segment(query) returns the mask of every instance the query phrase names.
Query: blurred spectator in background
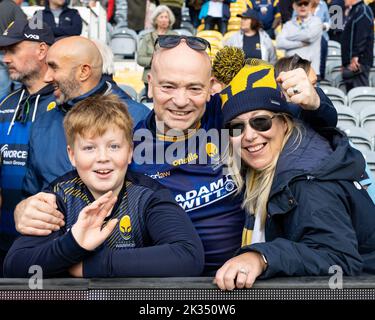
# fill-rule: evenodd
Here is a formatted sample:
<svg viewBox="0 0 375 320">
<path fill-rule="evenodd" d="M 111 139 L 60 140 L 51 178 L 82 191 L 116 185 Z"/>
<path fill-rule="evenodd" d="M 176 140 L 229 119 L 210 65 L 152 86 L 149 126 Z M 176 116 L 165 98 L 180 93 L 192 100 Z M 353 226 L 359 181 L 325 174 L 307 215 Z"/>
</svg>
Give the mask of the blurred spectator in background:
<svg viewBox="0 0 375 320">
<path fill-rule="evenodd" d="M 275 33 L 274 31 L 281 22 L 281 16 L 279 6 L 279 0 L 251 0 L 252 5 L 254 10 L 255 10 L 259 13 L 260 21 L 262 22 L 263 28 L 269 35 L 273 39 L 275 39 Z"/>
<path fill-rule="evenodd" d="M 277 61 L 276 52 L 271 39 L 267 33 L 261 28 L 261 23 L 259 20 L 259 16 L 258 12 L 252 9 L 248 9 L 248 10 L 241 14 L 236 15 L 241 18 L 241 29 L 237 32 L 232 35 L 225 43 L 225 45 L 238 47 L 244 50 L 246 58 L 256 58 L 264 60 L 273 64 Z"/>
<path fill-rule="evenodd" d="M 186 0 L 186 5 L 189 9 L 189 14 L 191 19 L 192 25 L 193 23 L 194 28 L 198 28 L 198 27 L 200 24 L 199 13 L 203 3 L 203 0 Z"/>
<path fill-rule="evenodd" d="M 329 13 L 333 24 L 336 24 L 337 21 L 332 20 L 335 16 L 340 15 L 341 21 L 344 22 L 345 16 L 345 0 L 331 0 L 329 4 Z M 329 39 L 335 41 L 339 42 L 341 41 L 341 37 L 343 30 L 343 26 L 337 25 L 333 25 L 335 26 L 331 27 L 328 33 L 329 35 Z"/>
<path fill-rule="evenodd" d="M 324 80 L 325 76 L 326 63 L 328 52 L 328 43 L 329 39 L 328 32 L 331 23 L 329 14 L 328 7 L 325 1 L 321 0 L 312 0 L 312 14 L 315 16 L 320 18 L 322 23 L 323 33 L 321 39 L 321 48 L 320 71 L 320 78 Z"/>
<path fill-rule="evenodd" d="M 293 7 L 297 14 L 298 15 L 284 25 L 281 32 L 277 37 L 277 48 L 285 50 L 285 56 L 292 56 L 296 53 L 301 57 L 312 62 L 312 67 L 318 76 L 320 73 L 320 52 L 322 32 L 323 29 L 321 20 L 311 14 L 312 7 L 311 0 L 294 0 Z"/>
<path fill-rule="evenodd" d="M 132 29 L 138 32 L 144 29 L 145 25 L 145 21 L 146 9 L 147 1 L 145 0 L 130 0 L 132 1 L 127 1 L 127 16 L 128 28 Z"/>
<path fill-rule="evenodd" d="M 125 91 L 120 88 L 113 78 L 114 72 L 115 74 L 114 57 L 113 52 L 109 46 L 103 42 L 97 39 L 93 39 L 92 41 L 100 52 L 103 61 L 102 68 L 102 79 L 111 85 L 112 94 L 113 92 L 122 99 L 122 101 L 126 102 L 128 109 L 135 124 L 142 120 L 146 118 L 150 110 L 144 105 L 132 99 Z"/>
<path fill-rule="evenodd" d="M 68 0 L 46 0 L 45 8 L 42 13 L 43 22 L 48 24 L 52 28 L 55 38 L 63 37 L 67 36 L 80 35 L 82 31 L 82 19 L 76 9 L 72 9 L 68 7 Z M 35 13 L 38 14 L 39 10 Z"/>
<path fill-rule="evenodd" d="M 230 17 L 230 12 L 229 5 L 231 2 L 235 2 L 235 0 L 204 0 L 199 16 L 199 19 L 205 19 L 205 30 L 213 30 L 217 26 L 220 32 L 224 35 L 227 31 L 227 27 L 228 21 Z"/>
<path fill-rule="evenodd" d="M 354 87 L 363 86 L 369 86 L 369 77 L 370 69 L 373 64 L 374 25 L 374 18 L 371 9 L 361 0 L 345 0 L 345 4 L 347 7 L 351 7 L 347 18 L 341 40 L 341 51 L 343 70 L 343 80 L 344 80 L 347 92 Z"/>
<path fill-rule="evenodd" d="M 11 22 L 17 19 L 18 20 L 25 19 L 26 21 L 26 16 L 16 3 L 12 0 L 0 0 L 0 34 L 3 34 L 6 29 Z M 3 53 L 0 49 L 0 100 L 9 93 L 10 84 L 11 84 L 6 66 L 3 62 Z"/>
<path fill-rule="evenodd" d="M 321 48 L 320 55 L 321 53 L 320 64 L 320 79 L 325 79 L 325 71 L 326 63 L 328 52 L 328 43 L 329 39 L 328 32 L 331 22 L 329 14 L 328 7 L 325 1 L 321 0 L 311 0 L 311 6 L 312 4 L 311 12 L 313 16 L 319 17 L 322 23 L 323 33 L 321 40 Z M 297 14 L 295 11 L 293 15 L 294 18 Z"/>
<path fill-rule="evenodd" d="M 138 50 L 137 59 L 138 64 L 144 67 L 144 70 L 142 79 L 145 85 L 145 89 L 146 97 L 148 94 L 148 82 L 147 77 L 151 67 L 151 62 L 154 50 L 154 46 L 155 42 L 159 35 L 176 35 L 177 33 L 171 30 L 174 23 L 175 19 L 173 12 L 165 5 L 161 5 L 156 8 L 151 17 L 152 21 L 153 30 L 145 35 L 141 42 Z M 150 102 L 153 100 L 149 99 L 146 101 Z"/>
<path fill-rule="evenodd" d="M 175 21 L 172 27 L 172 29 L 178 29 L 181 27 L 182 15 L 182 8 L 184 4 L 184 0 L 156 0 L 152 2 L 154 2 L 158 5 L 164 5 L 168 6 L 173 13 L 175 18 Z"/>
<path fill-rule="evenodd" d="M 375 0 L 373 0 L 369 3 L 368 4 L 368 5 L 371 9 L 373 13 L 373 16 L 375 16 Z"/>
<path fill-rule="evenodd" d="M 292 6 L 293 1 L 291 0 L 283 0 L 279 2 L 279 7 L 281 16 L 281 20 L 283 24 L 284 24 L 292 18 L 293 10 L 293 4 Z"/>
</svg>

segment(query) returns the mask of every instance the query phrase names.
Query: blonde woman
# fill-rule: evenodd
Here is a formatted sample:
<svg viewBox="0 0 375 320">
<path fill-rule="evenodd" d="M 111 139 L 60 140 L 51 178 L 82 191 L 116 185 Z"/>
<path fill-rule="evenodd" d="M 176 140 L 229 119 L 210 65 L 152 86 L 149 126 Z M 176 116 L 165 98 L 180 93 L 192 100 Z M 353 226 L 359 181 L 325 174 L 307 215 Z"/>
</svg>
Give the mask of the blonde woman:
<svg viewBox="0 0 375 320">
<path fill-rule="evenodd" d="M 146 96 L 148 91 L 148 82 L 147 77 L 149 72 L 150 72 L 152 56 L 154 51 L 154 46 L 155 42 L 159 35 L 176 35 L 177 33 L 171 30 L 172 27 L 175 21 L 174 15 L 170 9 L 165 5 L 161 5 L 156 8 L 151 17 L 152 22 L 153 30 L 146 34 L 142 40 L 139 47 L 137 57 L 137 63 L 144 67 L 142 79 L 145 85 L 146 90 Z"/>
<path fill-rule="evenodd" d="M 241 247 L 236 256 L 225 263 L 216 273 L 215 281 L 220 289 L 250 288 L 258 277 L 266 278 L 278 276 L 311 276 L 328 275 L 331 266 L 340 266 L 345 275 L 357 275 L 362 271 L 375 273 L 375 207 L 365 190 L 357 182 L 364 171 L 364 160 L 360 152 L 350 147 L 347 137 L 337 129 L 332 128 L 323 130 L 319 133 L 293 118 L 294 110 L 285 100 L 276 83 L 272 65 L 245 65 L 222 93 L 223 109 L 225 128 L 229 130 L 230 141 L 229 152 L 229 168 L 235 182 L 244 195 L 243 205 L 247 212 Z M 299 88 L 294 88 L 296 95 Z M 236 156 L 241 158 L 236 162 Z"/>
</svg>

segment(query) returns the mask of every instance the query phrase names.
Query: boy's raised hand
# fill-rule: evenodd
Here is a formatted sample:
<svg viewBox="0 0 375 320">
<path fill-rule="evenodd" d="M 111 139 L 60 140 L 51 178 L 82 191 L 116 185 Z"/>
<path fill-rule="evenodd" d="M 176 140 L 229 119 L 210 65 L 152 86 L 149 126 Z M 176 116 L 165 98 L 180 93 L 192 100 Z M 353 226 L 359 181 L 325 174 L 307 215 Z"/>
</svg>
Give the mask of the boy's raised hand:
<svg viewBox="0 0 375 320">
<path fill-rule="evenodd" d="M 72 230 L 73 236 L 79 245 L 83 248 L 90 251 L 94 250 L 106 240 L 113 230 L 119 219 L 112 219 L 103 227 L 104 220 L 112 209 L 118 197 L 112 195 L 112 191 L 110 191 L 105 194 L 83 209 L 79 214 L 77 222 L 73 225 Z"/>
</svg>

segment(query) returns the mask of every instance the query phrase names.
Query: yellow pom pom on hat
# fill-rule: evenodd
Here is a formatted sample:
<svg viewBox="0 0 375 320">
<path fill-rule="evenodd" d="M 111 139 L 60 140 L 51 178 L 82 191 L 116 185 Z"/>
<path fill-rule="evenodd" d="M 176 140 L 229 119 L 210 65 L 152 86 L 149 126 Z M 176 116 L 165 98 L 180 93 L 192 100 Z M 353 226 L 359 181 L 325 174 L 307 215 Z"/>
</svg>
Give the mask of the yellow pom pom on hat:
<svg viewBox="0 0 375 320">
<path fill-rule="evenodd" d="M 282 113 L 295 114 L 295 105 L 288 104 L 283 95 L 276 81 L 274 71 L 274 67 L 266 62 L 258 59 L 251 59 L 236 75 L 229 84 L 220 94 L 222 102 L 224 125 L 239 115 L 248 112 L 262 109 L 278 113 Z"/>
</svg>

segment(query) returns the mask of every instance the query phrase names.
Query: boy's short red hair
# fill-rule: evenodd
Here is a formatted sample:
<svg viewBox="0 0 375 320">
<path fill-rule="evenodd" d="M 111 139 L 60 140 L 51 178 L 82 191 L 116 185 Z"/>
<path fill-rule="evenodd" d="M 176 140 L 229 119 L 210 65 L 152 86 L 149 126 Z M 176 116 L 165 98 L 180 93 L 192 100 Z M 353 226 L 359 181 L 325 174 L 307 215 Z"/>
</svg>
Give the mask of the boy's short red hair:
<svg viewBox="0 0 375 320">
<path fill-rule="evenodd" d="M 95 137 L 103 135 L 107 130 L 114 126 L 115 126 L 122 130 L 129 145 L 132 145 L 133 122 L 125 103 L 120 100 L 119 97 L 113 94 L 107 95 L 96 95 L 85 99 L 77 103 L 67 114 L 64 119 L 64 128 L 67 141 L 67 144 L 72 147 L 77 134 L 87 137 Z"/>
</svg>

